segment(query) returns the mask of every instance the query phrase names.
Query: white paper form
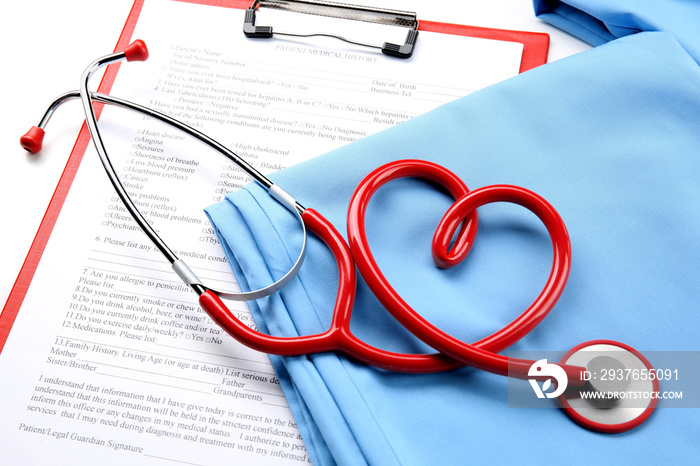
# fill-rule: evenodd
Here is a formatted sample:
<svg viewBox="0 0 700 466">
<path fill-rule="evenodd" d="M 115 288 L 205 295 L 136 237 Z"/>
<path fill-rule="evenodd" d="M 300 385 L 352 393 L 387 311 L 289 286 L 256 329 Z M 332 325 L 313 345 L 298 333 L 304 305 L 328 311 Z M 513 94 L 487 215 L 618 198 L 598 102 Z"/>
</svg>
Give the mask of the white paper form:
<svg viewBox="0 0 700 466">
<path fill-rule="evenodd" d="M 88 149 L 0 359 L 2 414 L 3 461 L 13 464 L 198 464 L 304 464 L 310 460 L 266 355 L 246 349 L 219 330 L 197 306 L 197 297 L 180 281 L 127 214 L 106 179 L 94 150 Z M 277 170 L 409 119 L 440 104 L 517 73 L 522 45 L 421 32 L 414 58 L 404 61 L 331 40 L 248 40 L 240 33 L 244 11 L 170 1 L 146 0 L 133 36 L 147 42 L 152 57 L 146 62 L 122 64 L 111 94 L 148 105 L 191 124 L 231 148 L 264 173 Z M 233 277 L 201 209 L 250 181 L 240 170 L 175 130 L 128 111 L 107 106 L 100 119 L 109 152 L 128 192 L 165 241 L 209 285 L 234 289 Z M 231 304 L 232 311 L 250 326 L 254 325 L 244 304 Z M 444 55 L 449 47 L 465 50 L 458 61 Z"/>
</svg>

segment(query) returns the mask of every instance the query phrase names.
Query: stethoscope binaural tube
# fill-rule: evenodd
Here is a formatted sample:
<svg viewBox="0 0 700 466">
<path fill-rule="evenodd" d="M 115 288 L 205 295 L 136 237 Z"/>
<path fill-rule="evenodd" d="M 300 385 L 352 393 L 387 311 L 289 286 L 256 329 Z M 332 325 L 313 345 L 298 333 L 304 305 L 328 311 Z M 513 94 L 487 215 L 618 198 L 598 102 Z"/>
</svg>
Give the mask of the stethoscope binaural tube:
<svg viewBox="0 0 700 466">
<path fill-rule="evenodd" d="M 277 292 L 289 283 L 296 275 L 301 267 L 306 253 L 307 235 L 306 228 L 300 216 L 305 209 L 295 199 L 228 148 L 192 127 L 162 113 L 129 101 L 110 96 L 89 91 L 88 87 L 90 76 L 100 67 L 125 59 L 129 61 L 142 61 L 148 59 L 148 50 L 142 40 L 136 40 L 122 51 L 101 58 L 95 61 L 86 68 L 81 81 L 80 91 L 67 92 L 56 98 L 49 107 L 38 124 L 20 138 L 20 143 L 25 150 L 35 154 L 42 149 L 45 133 L 44 129 L 53 114 L 58 107 L 69 100 L 80 99 L 84 107 L 88 128 L 101 161 L 111 183 L 134 220 L 169 262 L 178 276 L 196 292 L 200 294 L 207 290 L 213 290 L 220 296 L 237 301 L 245 301 L 257 299 Z M 178 129 L 206 144 L 228 158 L 257 182 L 267 189 L 270 195 L 297 217 L 302 229 L 302 243 L 295 263 L 280 279 L 261 289 L 243 292 L 216 290 L 203 284 L 184 261 L 178 258 L 144 218 L 124 188 L 113 166 L 104 146 L 94 110 L 94 101 L 126 108 L 146 115 Z"/>
</svg>

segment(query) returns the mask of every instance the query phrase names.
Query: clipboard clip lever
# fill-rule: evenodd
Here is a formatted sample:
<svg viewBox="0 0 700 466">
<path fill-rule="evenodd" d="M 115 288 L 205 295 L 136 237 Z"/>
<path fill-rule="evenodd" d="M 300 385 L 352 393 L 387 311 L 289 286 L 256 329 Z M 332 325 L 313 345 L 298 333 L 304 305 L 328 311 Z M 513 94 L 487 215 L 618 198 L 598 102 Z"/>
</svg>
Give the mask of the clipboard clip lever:
<svg viewBox="0 0 700 466">
<path fill-rule="evenodd" d="M 403 11 L 377 8 L 339 3 L 321 0 L 255 0 L 252 6 L 246 10 L 243 29 L 244 34 L 250 38 L 271 38 L 275 35 L 302 37 L 321 36 L 332 37 L 353 44 L 378 49 L 384 54 L 400 58 L 408 58 L 412 56 L 418 35 L 418 21 L 415 13 Z M 274 31 L 272 26 L 256 26 L 256 12 L 261 8 L 269 8 L 283 11 L 374 23 L 383 25 L 408 28 L 406 39 L 403 45 L 385 42 L 381 45 L 356 41 L 333 33 L 302 33 Z"/>
</svg>

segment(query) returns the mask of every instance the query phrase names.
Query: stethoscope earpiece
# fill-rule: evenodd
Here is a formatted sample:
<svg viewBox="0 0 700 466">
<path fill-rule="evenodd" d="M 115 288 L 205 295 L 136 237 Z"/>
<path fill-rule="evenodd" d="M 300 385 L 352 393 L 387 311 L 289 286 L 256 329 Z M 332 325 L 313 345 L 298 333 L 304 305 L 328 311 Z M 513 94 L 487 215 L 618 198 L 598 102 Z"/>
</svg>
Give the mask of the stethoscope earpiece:
<svg viewBox="0 0 700 466">
<path fill-rule="evenodd" d="M 40 152 L 43 147 L 43 143 L 45 132 L 43 129 L 36 126 L 34 126 L 26 133 L 20 139 L 20 145 L 27 151 L 33 154 Z"/>
</svg>

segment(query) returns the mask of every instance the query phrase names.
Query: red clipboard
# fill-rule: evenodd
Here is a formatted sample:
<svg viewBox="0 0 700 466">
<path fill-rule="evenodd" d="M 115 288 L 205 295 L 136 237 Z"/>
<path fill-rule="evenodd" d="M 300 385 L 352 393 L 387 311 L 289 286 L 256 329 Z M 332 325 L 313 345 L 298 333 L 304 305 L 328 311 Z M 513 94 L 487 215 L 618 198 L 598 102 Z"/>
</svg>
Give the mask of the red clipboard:
<svg viewBox="0 0 700 466">
<path fill-rule="evenodd" d="M 90 135 L 87 126 L 83 124 L 69 158 L 28 253 L 0 316 L 0 353 L 1 353 L 26 295 L 39 263 L 90 141 Z M 419 30 L 424 31 L 523 43 L 523 52 L 520 69 L 521 73 L 546 63 L 549 49 L 549 35 L 544 33 L 507 30 L 427 21 L 419 21 Z M 130 43 L 145 0 L 135 0 L 114 50 L 120 50 Z M 251 0 L 176 0 L 183 2 L 217 7 L 245 9 L 251 5 Z M 118 72 L 119 63 L 108 66 L 97 92 L 109 94 Z M 97 105 L 98 117 L 101 106 Z"/>
</svg>

